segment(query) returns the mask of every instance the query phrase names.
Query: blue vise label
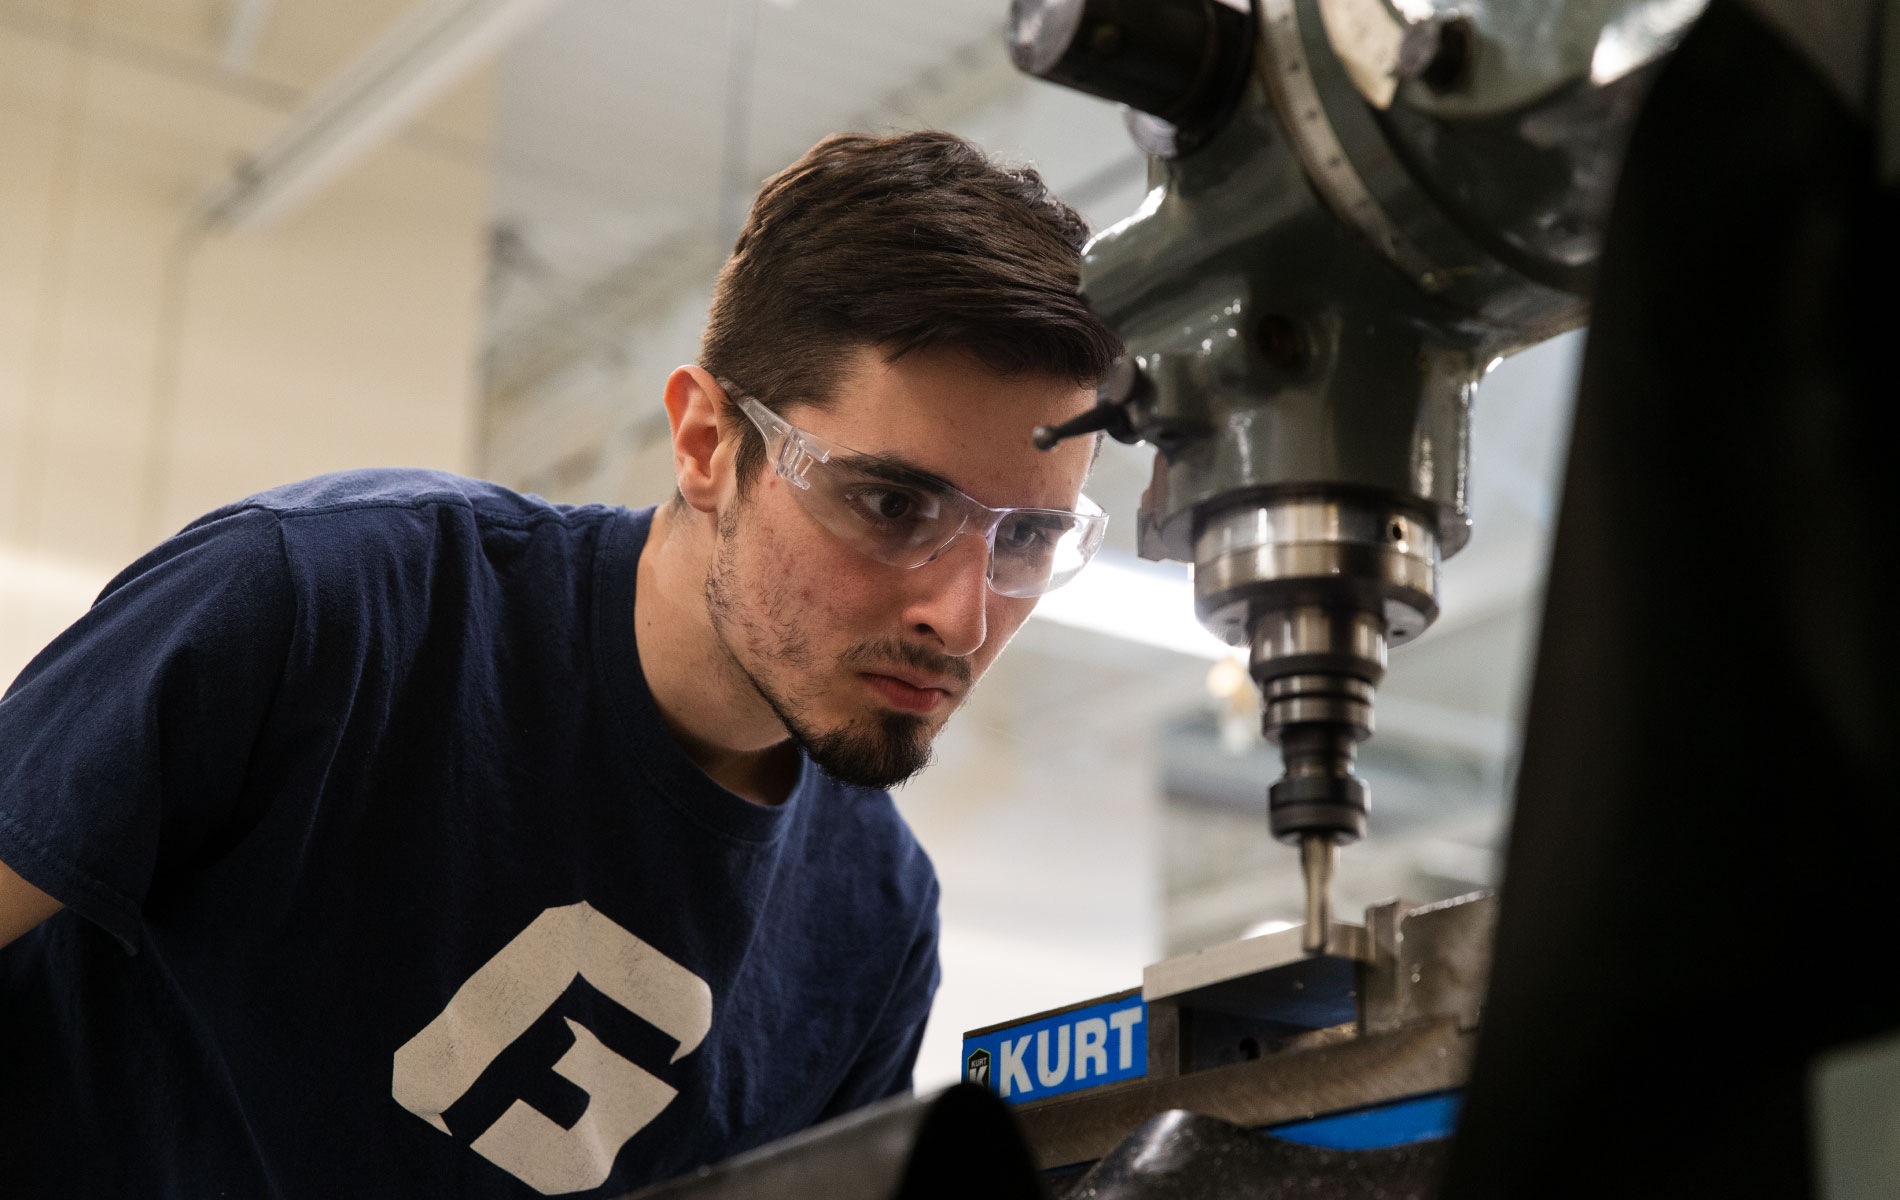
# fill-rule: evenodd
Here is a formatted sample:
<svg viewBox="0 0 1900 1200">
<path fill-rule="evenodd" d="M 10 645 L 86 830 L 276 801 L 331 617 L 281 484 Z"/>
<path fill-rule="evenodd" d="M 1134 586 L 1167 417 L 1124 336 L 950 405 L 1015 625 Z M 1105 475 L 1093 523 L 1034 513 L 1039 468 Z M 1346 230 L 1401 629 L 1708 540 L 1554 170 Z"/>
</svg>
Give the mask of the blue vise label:
<svg viewBox="0 0 1900 1200">
<path fill-rule="evenodd" d="M 963 1078 L 986 1087 L 1013 1105 L 1146 1075 L 1147 1064 L 1146 1013 L 1139 991 L 1016 1023 L 966 1034 L 963 1043 Z"/>
</svg>

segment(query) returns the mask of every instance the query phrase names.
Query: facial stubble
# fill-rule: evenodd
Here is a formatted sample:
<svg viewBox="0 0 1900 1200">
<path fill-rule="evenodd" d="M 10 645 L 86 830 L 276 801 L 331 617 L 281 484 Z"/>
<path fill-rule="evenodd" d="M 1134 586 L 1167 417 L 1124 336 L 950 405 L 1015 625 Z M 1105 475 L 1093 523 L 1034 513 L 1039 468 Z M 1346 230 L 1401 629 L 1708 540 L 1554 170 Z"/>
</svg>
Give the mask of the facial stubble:
<svg viewBox="0 0 1900 1200">
<path fill-rule="evenodd" d="M 816 675 L 816 656 L 799 625 L 796 602 L 783 585 L 747 588 L 736 560 L 740 502 L 720 515 L 715 545 L 704 588 L 712 629 L 732 670 L 769 706 L 794 741 L 825 773 L 846 784 L 886 790 L 914 776 L 930 762 L 934 730 L 922 716 L 886 710 L 855 716 L 836 728 L 819 729 L 800 714 L 809 711 L 822 694 L 823 684 Z M 912 658 L 913 649 L 885 640 L 857 644 L 841 658 L 841 664 Z M 776 663 L 784 680 L 770 680 L 749 664 Z M 757 599 L 756 609 L 747 609 L 741 599 L 749 594 Z"/>
</svg>

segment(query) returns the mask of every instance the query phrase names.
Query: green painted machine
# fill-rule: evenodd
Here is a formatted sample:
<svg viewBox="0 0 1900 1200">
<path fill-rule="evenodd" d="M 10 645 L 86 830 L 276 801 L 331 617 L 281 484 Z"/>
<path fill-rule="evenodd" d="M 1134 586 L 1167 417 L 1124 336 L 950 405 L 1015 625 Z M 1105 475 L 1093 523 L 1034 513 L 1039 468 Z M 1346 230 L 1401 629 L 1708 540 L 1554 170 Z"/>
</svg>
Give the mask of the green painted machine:
<svg viewBox="0 0 1900 1200">
<path fill-rule="evenodd" d="M 1016 64 L 1033 75 L 1127 104 L 1131 134 L 1150 155 L 1150 191 L 1137 212 L 1095 237 L 1084 257 L 1088 301 L 1123 334 L 1128 350 L 1088 415 L 1040 435 L 1042 443 L 1097 429 L 1156 448 L 1155 472 L 1138 517 L 1141 555 L 1194 563 L 1198 617 L 1229 644 L 1246 647 L 1263 702 L 1265 736 L 1280 745 L 1286 772 L 1268 791 L 1271 834 L 1302 849 L 1310 952 L 1324 951 L 1335 849 L 1364 835 L 1370 798 L 1355 770 L 1356 746 L 1374 731 L 1374 695 L 1391 648 L 1418 636 L 1436 617 L 1440 564 L 1467 543 L 1468 411 L 1481 376 L 1498 358 L 1582 323 L 1624 138 L 1653 68 L 1702 9 L 1701 0 L 1580 0 L 1554 5 L 1418 0 L 1260 0 L 1249 10 L 1215 0 L 1015 0 L 1010 39 Z"/>
</svg>

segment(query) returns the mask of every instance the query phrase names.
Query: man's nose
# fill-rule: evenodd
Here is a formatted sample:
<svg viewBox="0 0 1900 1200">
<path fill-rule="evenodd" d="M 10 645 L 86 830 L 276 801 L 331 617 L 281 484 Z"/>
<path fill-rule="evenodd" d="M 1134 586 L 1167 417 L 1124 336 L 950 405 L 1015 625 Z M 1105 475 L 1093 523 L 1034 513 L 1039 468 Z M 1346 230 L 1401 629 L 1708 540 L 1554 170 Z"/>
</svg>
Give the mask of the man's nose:
<svg viewBox="0 0 1900 1200">
<path fill-rule="evenodd" d="M 966 531 L 932 561 L 912 571 L 916 585 L 906 617 L 913 630 L 935 641 L 945 654 L 962 657 L 973 653 L 984 644 L 987 634 L 989 548 L 983 536 Z"/>
</svg>

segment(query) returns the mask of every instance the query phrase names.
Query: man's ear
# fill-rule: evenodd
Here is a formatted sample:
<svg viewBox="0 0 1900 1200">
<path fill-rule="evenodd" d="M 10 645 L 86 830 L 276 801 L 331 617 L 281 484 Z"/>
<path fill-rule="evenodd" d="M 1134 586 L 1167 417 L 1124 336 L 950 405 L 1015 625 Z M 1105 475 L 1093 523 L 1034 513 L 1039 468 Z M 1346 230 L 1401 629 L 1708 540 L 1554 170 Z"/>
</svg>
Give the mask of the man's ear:
<svg viewBox="0 0 1900 1200">
<path fill-rule="evenodd" d="M 723 390 L 707 372 L 696 366 L 678 366 L 665 382 L 664 401 L 671 429 L 676 478 L 680 494 L 689 506 L 708 513 L 716 510 L 727 473 L 732 469 L 732 447 L 724 455 L 718 454 L 724 442 L 719 413 L 726 401 Z"/>
</svg>

